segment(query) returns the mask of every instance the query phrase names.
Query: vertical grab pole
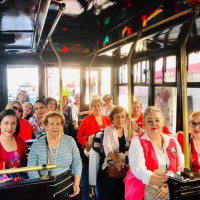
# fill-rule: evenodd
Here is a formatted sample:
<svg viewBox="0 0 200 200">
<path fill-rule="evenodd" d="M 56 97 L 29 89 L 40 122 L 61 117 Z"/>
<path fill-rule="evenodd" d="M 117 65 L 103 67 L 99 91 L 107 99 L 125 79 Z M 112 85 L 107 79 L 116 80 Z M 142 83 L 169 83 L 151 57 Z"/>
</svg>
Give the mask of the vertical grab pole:
<svg viewBox="0 0 200 200">
<path fill-rule="evenodd" d="M 88 82 L 89 86 L 89 104 L 90 106 L 91 99 L 92 98 L 91 91 L 91 67 L 97 54 L 97 52 L 95 52 L 93 57 L 92 58 L 92 59 L 89 65 L 89 71 L 88 69 L 89 74 L 88 72 L 89 78 L 89 84 Z M 89 106 L 89 112 L 91 109 Z"/>
<path fill-rule="evenodd" d="M 180 42 L 180 48 L 181 66 L 181 72 L 182 80 L 181 78 L 182 88 L 182 97 L 183 115 L 183 123 L 184 141 L 184 157 L 185 155 L 184 164 L 184 173 L 186 176 L 190 176 L 190 152 L 189 147 L 188 128 L 188 110 L 187 91 L 187 73 L 186 66 L 187 68 L 187 63 L 186 58 L 187 60 L 186 53 L 186 43 L 188 39 L 189 35 L 191 31 L 196 18 L 199 12 L 200 7 L 199 5 L 193 8 L 191 19 L 187 29 Z"/>
<path fill-rule="evenodd" d="M 59 90 L 60 106 L 60 113 L 63 114 L 63 104 L 62 97 L 63 99 L 62 95 L 62 93 L 63 87 L 62 89 L 63 84 L 62 77 L 62 61 L 59 55 L 56 50 L 56 49 L 53 44 L 52 42 L 52 38 L 50 36 L 48 39 L 49 43 L 51 46 L 51 47 L 55 54 L 58 60 L 59 72 Z"/>
<path fill-rule="evenodd" d="M 131 47 L 127 57 L 127 70 L 128 86 L 128 115 L 129 121 L 132 117 L 132 86 L 131 88 L 132 84 L 131 77 L 132 77 L 131 66 L 131 58 L 134 51 L 136 47 L 136 45 L 138 41 L 141 36 L 141 33 L 138 33 L 136 40 L 134 42 Z M 129 129 L 129 140 L 131 140 L 132 136 L 132 127 L 130 122 Z"/>
</svg>

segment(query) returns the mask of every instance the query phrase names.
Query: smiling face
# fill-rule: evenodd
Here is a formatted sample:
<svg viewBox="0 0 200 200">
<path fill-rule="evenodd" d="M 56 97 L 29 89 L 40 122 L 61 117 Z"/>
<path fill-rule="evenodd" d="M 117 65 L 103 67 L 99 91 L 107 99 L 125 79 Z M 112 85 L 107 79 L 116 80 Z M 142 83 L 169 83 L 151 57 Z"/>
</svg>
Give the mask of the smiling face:
<svg viewBox="0 0 200 200">
<path fill-rule="evenodd" d="M 139 117 L 142 111 L 142 108 L 140 104 L 138 103 L 134 103 L 132 109 L 133 117 Z"/>
<path fill-rule="evenodd" d="M 92 104 L 91 109 L 92 113 L 96 116 L 101 115 L 102 109 L 103 108 L 101 103 L 97 101 L 96 101 Z"/>
<path fill-rule="evenodd" d="M 108 107 L 112 106 L 113 101 L 112 103 L 112 97 L 110 95 L 106 95 L 106 97 L 105 95 L 103 99 L 105 103 Z"/>
<path fill-rule="evenodd" d="M 27 97 L 27 93 L 24 91 L 25 92 L 21 92 L 18 97 L 18 100 L 23 103 L 26 101 Z"/>
<path fill-rule="evenodd" d="M 122 112 L 114 114 L 113 117 L 112 123 L 113 123 L 116 129 L 120 128 L 124 128 L 124 127 L 126 123 L 126 117 L 127 115 L 125 111 L 122 111 Z"/>
<path fill-rule="evenodd" d="M 196 115 L 195 114 L 192 118 L 191 116 L 190 123 L 189 124 L 191 133 L 194 138 L 196 137 L 200 137 L 200 114 Z"/>
<path fill-rule="evenodd" d="M 51 116 L 53 117 L 49 117 L 47 123 L 47 125 L 45 125 L 45 128 L 47 132 L 47 136 L 48 135 L 51 137 L 59 137 L 63 130 L 63 127 L 61 117 L 57 116 Z"/>
<path fill-rule="evenodd" d="M 34 106 L 35 113 L 38 118 L 42 118 L 43 116 L 47 111 L 47 109 L 45 105 L 41 103 L 37 102 L 39 103 L 35 103 Z"/>
<path fill-rule="evenodd" d="M 23 111 L 26 116 L 30 114 L 33 108 L 32 104 L 28 103 L 24 103 L 26 104 L 23 104 Z"/>
<path fill-rule="evenodd" d="M 57 104 L 55 100 L 51 100 L 47 105 L 47 109 L 50 111 L 55 111 L 56 110 L 56 106 Z"/>
<path fill-rule="evenodd" d="M 164 124 L 163 116 L 161 115 L 162 114 L 156 111 L 151 111 L 153 112 L 149 112 L 146 116 L 144 120 L 144 128 L 146 131 L 148 135 L 150 135 L 161 134 L 162 132 L 162 131 Z"/>
<path fill-rule="evenodd" d="M 2 120 L 0 125 L 1 133 L 3 136 L 9 137 L 13 137 L 13 135 L 16 129 L 17 125 L 17 120 L 16 116 L 10 115 L 6 115 L 8 116 L 5 116 Z"/>
<path fill-rule="evenodd" d="M 23 109 L 21 107 L 18 103 L 14 103 L 12 107 L 13 110 L 15 110 L 15 112 L 18 118 L 21 118 L 22 116 Z"/>
</svg>

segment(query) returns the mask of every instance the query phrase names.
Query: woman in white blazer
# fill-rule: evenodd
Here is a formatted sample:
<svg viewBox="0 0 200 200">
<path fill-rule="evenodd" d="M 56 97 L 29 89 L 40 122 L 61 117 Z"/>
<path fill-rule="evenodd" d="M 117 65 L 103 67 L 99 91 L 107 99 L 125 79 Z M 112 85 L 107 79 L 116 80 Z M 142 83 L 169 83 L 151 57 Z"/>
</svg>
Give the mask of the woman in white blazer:
<svg viewBox="0 0 200 200">
<path fill-rule="evenodd" d="M 104 172 L 105 183 L 105 187 L 104 191 L 106 195 L 107 199 L 123 200 L 124 198 L 124 186 L 123 179 L 119 179 L 111 178 L 108 175 L 108 168 L 109 162 L 110 162 L 114 163 L 119 171 L 126 165 L 125 161 L 121 155 L 127 151 L 129 146 L 129 139 L 128 130 L 126 126 L 127 113 L 125 109 L 121 106 L 117 106 L 111 111 L 110 116 L 109 116 L 112 122 L 112 124 L 105 129 L 104 132 L 103 145 L 106 158 L 105 157 L 104 163 L 102 167 Z"/>
</svg>

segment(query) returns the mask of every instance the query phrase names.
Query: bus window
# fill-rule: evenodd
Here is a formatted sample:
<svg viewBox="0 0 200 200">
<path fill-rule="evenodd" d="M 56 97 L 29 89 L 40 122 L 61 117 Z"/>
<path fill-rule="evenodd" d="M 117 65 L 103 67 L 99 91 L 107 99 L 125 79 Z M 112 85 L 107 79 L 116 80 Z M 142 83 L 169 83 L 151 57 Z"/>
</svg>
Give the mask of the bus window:
<svg viewBox="0 0 200 200">
<path fill-rule="evenodd" d="M 119 70 L 119 84 L 123 83 L 127 83 L 128 78 L 127 77 L 127 65 L 124 65 L 120 67 Z"/>
<path fill-rule="evenodd" d="M 175 82 L 176 78 L 176 56 L 169 56 L 167 57 L 166 58 L 166 72 L 164 74 L 164 81 L 167 82 Z"/>
<path fill-rule="evenodd" d="M 188 115 L 189 117 L 192 113 L 193 112 L 199 110 L 200 110 L 200 98 L 199 96 L 200 92 L 200 88 L 187 88 L 188 104 Z"/>
<path fill-rule="evenodd" d="M 193 53 L 189 54 L 188 59 L 188 82 L 200 82 L 200 52 L 196 53 Z"/>
<path fill-rule="evenodd" d="M 139 101 L 143 104 L 142 105 L 144 111 L 148 106 L 148 87 L 146 86 L 134 86 L 134 98 L 133 96 L 134 101 Z"/>
<path fill-rule="evenodd" d="M 162 83 L 163 75 L 163 58 L 161 58 L 155 61 L 155 67 L 154 82 L 157 83 Z"/>
<path fill-rule="evenodd" d="M 8 102 L 15 100 L 16 100 L 17 95 L 20 91 L 24 90 L 27 91 L 27 92 L 29 96 L 29 101 L 33 104 L 38 97 L 38 67 L 36 66 L 23 66 L 23 67 L 20 65 L 8 65 L 7 67 L 7 71 L 8 91 Z"/>
<path fill-rule="evenodd" d="M 128 111 L 128 87 L 126 86 L 119 86 L 119 105 L 123 107 Z"/>
<path fill-rule="evenodd" d="M 154 105 L 158 107 L 162 112 L 165 120 L 165 124 L 169 127 L 171 133 L 175 133 L 176 131 L 176 117 L 177 99 L 177 88 L 173 87 L 156 87 L 155 90 L 155 94 Z"/>
<path fill-rule="evenodd" d="M 66 89 L 69 93 L 70 102 L 73 102 L 74 100 L 74 96 L 76 93 L 80 93 L 80 69 L 62 68 L 63 91 L 64 93 Z M 52 67 L 48 67 L 47 70 L 47 94 L 45 95 L 50 96 L 58 100 L 59 100 L 59 72 L 58 68 Z"/>
</svg>

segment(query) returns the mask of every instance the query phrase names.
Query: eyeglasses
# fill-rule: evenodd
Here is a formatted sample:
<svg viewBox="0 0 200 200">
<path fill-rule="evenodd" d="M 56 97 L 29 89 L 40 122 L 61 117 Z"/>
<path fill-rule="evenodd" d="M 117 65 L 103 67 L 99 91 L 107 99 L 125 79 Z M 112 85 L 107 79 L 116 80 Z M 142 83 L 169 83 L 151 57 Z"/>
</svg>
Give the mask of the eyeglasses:
<svg viewBox="0 0 200 200">
<path fill-rule="evenodd" d="M 108 98 L 103 100 L 106 102 L 107 101 L 112 101 L 110 100 L 112 99 Z"/>
<path fill-rule="evenodd" d="M 199 129 L 200 127 L 200 122 L 196 123 L 197 122 L 189 122 L 189 126 L 192 127 L 196 127 L 197 125 Z"/>
<path fill-rule="evenodd" d="M 102 106 L 100 105 L 95 105 L 91 107 L 95 108 L 100 108 Z"/>
<path fill-rule="evenodd" d="M 13 109 L 21 113 L 23 112 L 23 109 L 19 108 L 15 106 L 12 106 L 12 110 Z"/>
</svg>

